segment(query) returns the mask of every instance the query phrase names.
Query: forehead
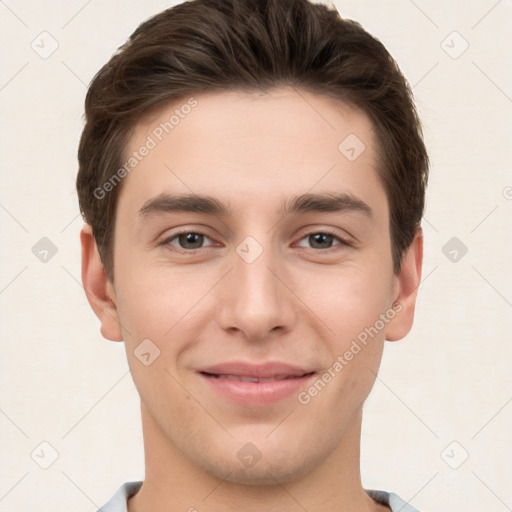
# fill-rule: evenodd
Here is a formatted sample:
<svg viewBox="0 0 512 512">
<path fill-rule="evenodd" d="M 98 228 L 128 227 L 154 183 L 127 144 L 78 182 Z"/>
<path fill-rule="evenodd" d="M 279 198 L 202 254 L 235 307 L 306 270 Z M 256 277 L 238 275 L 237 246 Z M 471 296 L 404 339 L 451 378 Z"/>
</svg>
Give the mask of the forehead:
<svg viewBox="0 0 512 512">
<path fill-rule="evenodd" d="M 362 112 L 333 99 L 293 88 L 280 88 L 263 93 L 229 92 L 213 92 L 189 96 L 164 107 L 148 116 L 136 126 L 125 152 L 125 160 L 127 172 L 119 200 L 125 210 L 136 211 L 149 199 L 164 192 L 171 193 L 210 195 L 230 205 L 230 211 L 243 213 L 251 203 L 261 204 L 275 200 L 274 210 L 279 209 L 287 196 L 318 192 L 341 192 L 357 196 L 366 196 L 370 202 L 387 202 L 376 169 L 376 156 L 372 123 Z"/>
</svg>

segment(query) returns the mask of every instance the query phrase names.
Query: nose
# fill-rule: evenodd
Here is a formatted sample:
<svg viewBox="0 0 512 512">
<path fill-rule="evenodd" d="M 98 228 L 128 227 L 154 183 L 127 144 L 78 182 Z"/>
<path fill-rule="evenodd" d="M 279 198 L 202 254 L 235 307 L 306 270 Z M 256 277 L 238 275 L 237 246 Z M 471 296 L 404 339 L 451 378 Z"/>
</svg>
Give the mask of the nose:
<svg viewBox="0 0 512 512">
<path fill-rule="evenodd" d="M 233 251 L 233 268 L 226 276 L 219 299 L 219 323 L 223 329 L 253 342 L 263 341 L 272 336 L 279 336 L 291 330 L 296 321 L 298 309 L 296 303 L 297 299 L 289 282 L 291 278 L 287 277 L 284 262 L 280 261 L 272 249 L 265 247 L 255 260 L 251 261 L 250 253 L 241 256 L 242 252 Z M 252 246 L 251 251 L 257 250 Z"/>
</svg>

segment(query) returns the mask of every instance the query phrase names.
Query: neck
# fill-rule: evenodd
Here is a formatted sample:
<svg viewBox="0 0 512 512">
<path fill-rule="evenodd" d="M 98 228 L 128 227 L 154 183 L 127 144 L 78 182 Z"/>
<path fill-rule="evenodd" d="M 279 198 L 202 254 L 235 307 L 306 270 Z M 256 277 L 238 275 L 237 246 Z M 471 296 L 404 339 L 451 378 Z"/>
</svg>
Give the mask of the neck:
<svg viewBox="0 0 512 512">
<path fill-rule="evenodd" d="M 313 471 L 290 483 L 270 485 L 248 485 L 230 482 L 228 478 L 222 480 L 208 473 L 188 459 L 163 433 L 146 409 L 141 406 L 146 468 L 144 482 L 140 490 L 128 502 L 128 512 L 202 512 L 206 510 L 213 512 L 225 512 L 242 509 L 246 512 L 274 511 L 285 512 L 345 512 L 357 510 L 361 512 L 372 512 L 390 510 L 377 504 L 365 493 L 361 483 L 360 470 L 360 440 L 362 412 L 358 412 L 349 425 L 341 441 L 326 460 L 321 461 Z"/>
</svg>

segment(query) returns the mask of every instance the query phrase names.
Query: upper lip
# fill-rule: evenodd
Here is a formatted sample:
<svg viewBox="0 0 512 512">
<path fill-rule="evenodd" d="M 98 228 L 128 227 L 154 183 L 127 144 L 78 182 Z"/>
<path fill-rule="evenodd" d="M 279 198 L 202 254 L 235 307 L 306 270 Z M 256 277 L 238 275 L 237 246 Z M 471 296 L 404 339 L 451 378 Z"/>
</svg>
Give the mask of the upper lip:
<svg viewBox="0 0 512 512">
<path fill-rule="evenodd" d="M 199 369 L 199 372 L 217 375 L 226 375 L 242 377 L 271 378 L 300 377 L 314 371 L 312 370 L 283 362 L 250 363 L 241 361 L 231 361 L 217 364 Z"/>
</svg>

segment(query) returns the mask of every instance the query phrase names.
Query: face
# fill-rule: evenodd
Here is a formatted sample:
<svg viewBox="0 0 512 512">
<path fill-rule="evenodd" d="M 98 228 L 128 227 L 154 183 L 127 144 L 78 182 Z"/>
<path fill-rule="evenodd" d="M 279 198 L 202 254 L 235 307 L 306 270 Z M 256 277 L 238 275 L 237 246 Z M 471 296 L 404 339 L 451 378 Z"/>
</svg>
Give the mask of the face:
<svg viewBox="0 0 512 512">
<path fill-rule="evenodd" d="M 191 108 L 182 108 L 188 100 L 169 106 L 137 126 L 127 149 L 127 159 L 137 150 L 140 159 L 125 178 L 118 201 L 114 246 L 115 283 L 110 289 L 120 332 L 104 326 L 105 337 L 124 340 L 132 376 L 140 394 L 144 424 L 165 450 L 174 450 L 210 474 L 236 482 L 257 483 L 290 481 L 314 469 L 333 453 L 356 418 L 374 382 L 386 337 L 397 337 L 401 313 L 391 307 L 402 291 L 400 276 L 393 274 L 387 198 L 377 173 L 377 159 L 371 122 L 363 113 L 325 97 L 285 88 L 265 93 L 208 93 L 194 96 Z M 172 129 L 166 124 L 178 108 Z"/>
</svg>

